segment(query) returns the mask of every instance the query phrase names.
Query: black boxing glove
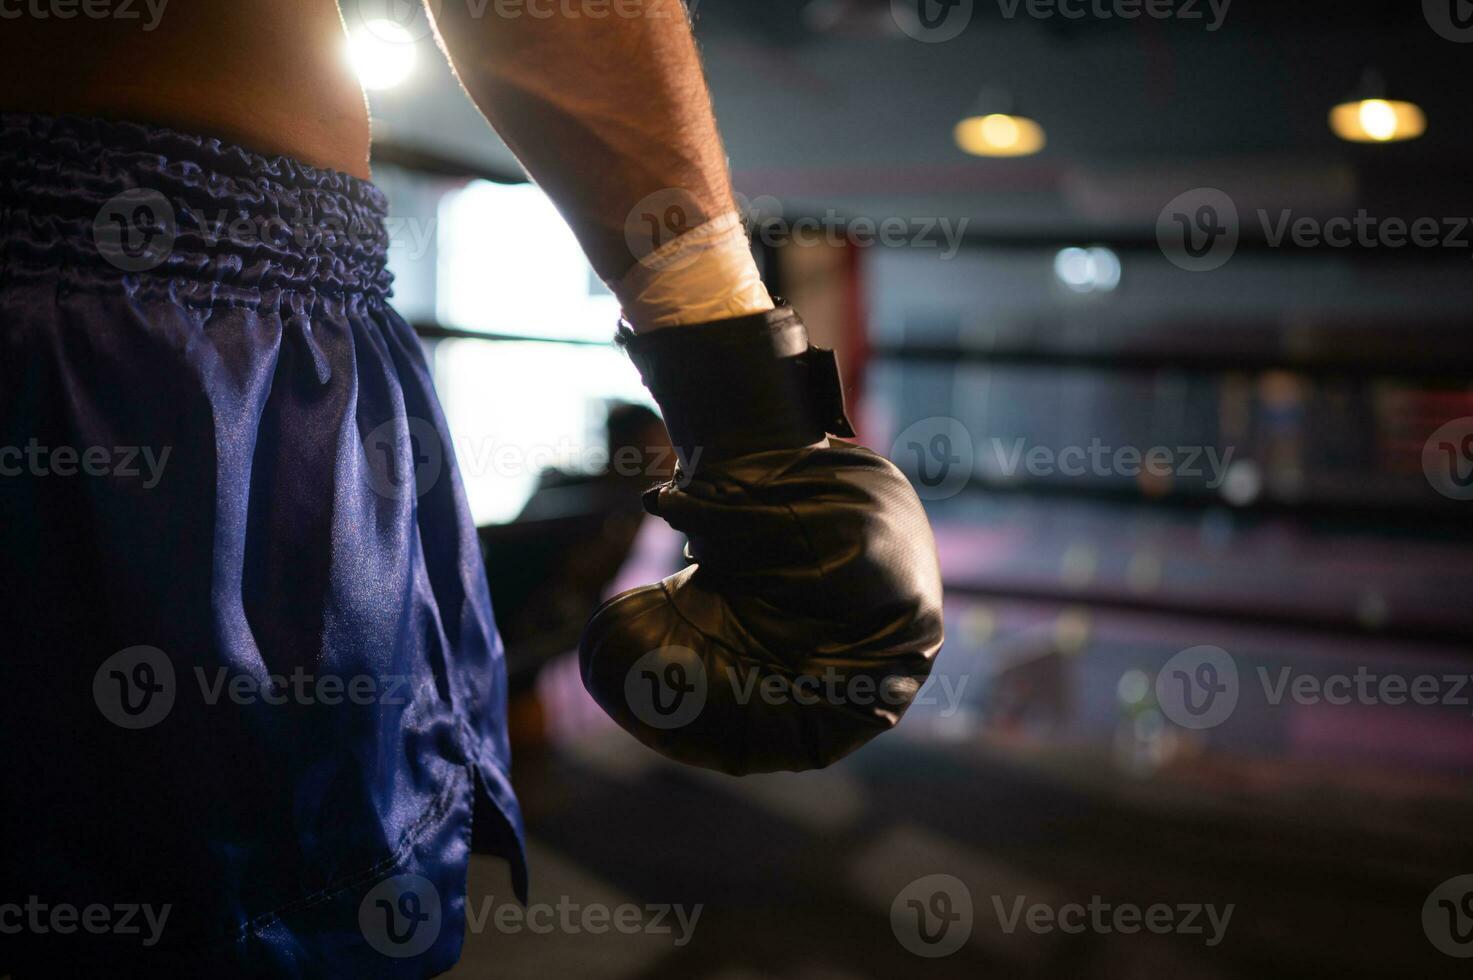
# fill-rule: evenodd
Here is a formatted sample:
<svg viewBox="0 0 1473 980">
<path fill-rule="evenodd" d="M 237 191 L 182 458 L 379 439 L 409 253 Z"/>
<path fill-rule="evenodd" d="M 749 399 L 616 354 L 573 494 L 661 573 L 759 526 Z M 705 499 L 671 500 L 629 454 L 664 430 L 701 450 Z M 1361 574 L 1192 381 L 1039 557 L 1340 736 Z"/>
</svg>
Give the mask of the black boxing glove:
<svg viewBox="0 0 1473 980">
<path fill-rule="evenodd" d="M 618 337 L 661 407 L 681 462 L 674 480 L 645 493 L 645 508 L 688 536 L 690 566 L 661 582 L 623 593 L 600 606 L 586 627 L 579 647 L 585 688 L 612 718 L 646 745 L 678 761 L 735 774 L 825 767 L 896 724 L 924 681 L 943 639 L 940 578 L 933 536 L 917 495 L 895 465 L 863 447 L 826 438 L 826 433 L 850 436 L 833 352 L 812 347 L 797 313 L 784 306 L 774 311 L 713 324 L 667 328 L 636 336 L 624 327 Z"/>
</svg>

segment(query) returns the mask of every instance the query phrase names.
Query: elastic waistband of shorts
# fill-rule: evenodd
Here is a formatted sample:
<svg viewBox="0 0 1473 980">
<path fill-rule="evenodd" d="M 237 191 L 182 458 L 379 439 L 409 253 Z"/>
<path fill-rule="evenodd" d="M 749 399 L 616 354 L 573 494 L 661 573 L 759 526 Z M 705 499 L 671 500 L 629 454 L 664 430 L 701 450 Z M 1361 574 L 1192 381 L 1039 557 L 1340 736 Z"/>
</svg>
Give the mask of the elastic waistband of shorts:
<svg viewBox="0 0 1473 980">
<path fill-rule="evenodd" d="M 284 156 L 264 156 L 225 141 L 129 121 L 0 111 L 0 276 L 57 275 L 79 280 L 153 277 L 227 293 L 303 292 L 330 297 L 387 297 L 393 280 L 387 269 L 386 197 L 372 184 L 343 173 L 311 167 Z"/>
</svg>

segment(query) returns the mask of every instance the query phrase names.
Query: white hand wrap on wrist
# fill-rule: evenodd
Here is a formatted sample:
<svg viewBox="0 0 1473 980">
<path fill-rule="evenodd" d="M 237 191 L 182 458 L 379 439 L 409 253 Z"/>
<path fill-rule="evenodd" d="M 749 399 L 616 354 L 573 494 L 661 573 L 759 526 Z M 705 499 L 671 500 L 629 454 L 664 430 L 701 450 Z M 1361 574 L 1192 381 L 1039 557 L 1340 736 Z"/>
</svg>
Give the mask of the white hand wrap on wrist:
<svg viewBox="0 0 1473 980">
<path fill-rule="evenodd" d="M 628 275 L 610 286 L 621 303 L 625 318 L 637 332 L 671 326 L 703 323 L 771 311 L 775 306 L 760 277 L 739 214 L 734 211 L 688 231 L 644 258 Z"/>
</svg>

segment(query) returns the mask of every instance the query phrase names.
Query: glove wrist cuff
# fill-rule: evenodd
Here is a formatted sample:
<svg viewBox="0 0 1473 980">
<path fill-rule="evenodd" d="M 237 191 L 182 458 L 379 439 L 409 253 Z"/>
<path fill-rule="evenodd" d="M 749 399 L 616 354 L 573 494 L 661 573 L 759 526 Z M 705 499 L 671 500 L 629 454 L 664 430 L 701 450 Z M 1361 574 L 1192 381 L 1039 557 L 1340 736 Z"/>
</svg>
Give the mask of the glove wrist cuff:
<svg viewBox="0 0 1473 980">
<path fill-rule="evenodd" d="M 779 299 L 777 308 L 769 312 L 704 324 L 667 328 L 638 335 L 623 324 L 616 337 L 660 406 L 675 447 L 689 466 L 701 459 L 726 459 L 770 450 L 798 448 L 820 442 L 827 433 L 851 438 L 855 433 L 846 415 L 837 363 L 832 351 L 812 346 L 800 316 Z"/>
</svg>

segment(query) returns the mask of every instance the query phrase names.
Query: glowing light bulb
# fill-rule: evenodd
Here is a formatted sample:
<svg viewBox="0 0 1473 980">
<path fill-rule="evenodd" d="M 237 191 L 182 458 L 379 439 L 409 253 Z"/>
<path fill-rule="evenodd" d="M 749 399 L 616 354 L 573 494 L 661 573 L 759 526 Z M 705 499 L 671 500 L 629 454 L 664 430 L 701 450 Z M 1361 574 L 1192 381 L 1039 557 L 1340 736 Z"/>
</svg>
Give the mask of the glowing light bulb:
<svg viewBox="0 0 1473 980">
<path fill-rule="evenodd" d="M 1425 115 L 1419 107 L 1409 102 L 1380 99 L 1367 99 L 1338 105 L 1331 111 L 1330 122 L 1332 130 L 1341 138 L 1351 142 L 1374 143 L 1387 143 L 1416 139 L 1425 133 L 1427 124 Z"/>
<path fill-rule="evenodd" d="M 983 118 L 981 125 L 983 139 L 991 145 L 999 147 L 1011 147 L 1017 145 L 1019 138 L 1020 128 L 1014 119 L 1007 115 L 993 114 Z"/>
<path fill-rule="evenodd" d="M 1385 100 L 1374 99 L 1362 102 L 1360 106 L 1359 119 L 1362 129 L 1375 140 L 1388 141 L 1395 136 L 1397 129 L 1397 119 L 1395 111 Z"/>
<path fill-rule="evenodd" d="M 958 123 L 954 131 L 955 140 L 962 150 L 973 155 L 988 157 L 1013 157 L 1030 155 L 1039 152 L 1047 144 L 1044 132 L 1039 123 L 1025 117 L 994 113 L 989 115 L 969 117 Z"/>
<path fill-rule="evenodd" d="M 363 86 L 370 90 L 381 90 L 395 87 L 407 79 L 413 69 L 416 59 L 415 39 L 402 25 L 390 20 L 374 20 L 353 33 L 349 41 L 349 55 Z"/>
</svg>

